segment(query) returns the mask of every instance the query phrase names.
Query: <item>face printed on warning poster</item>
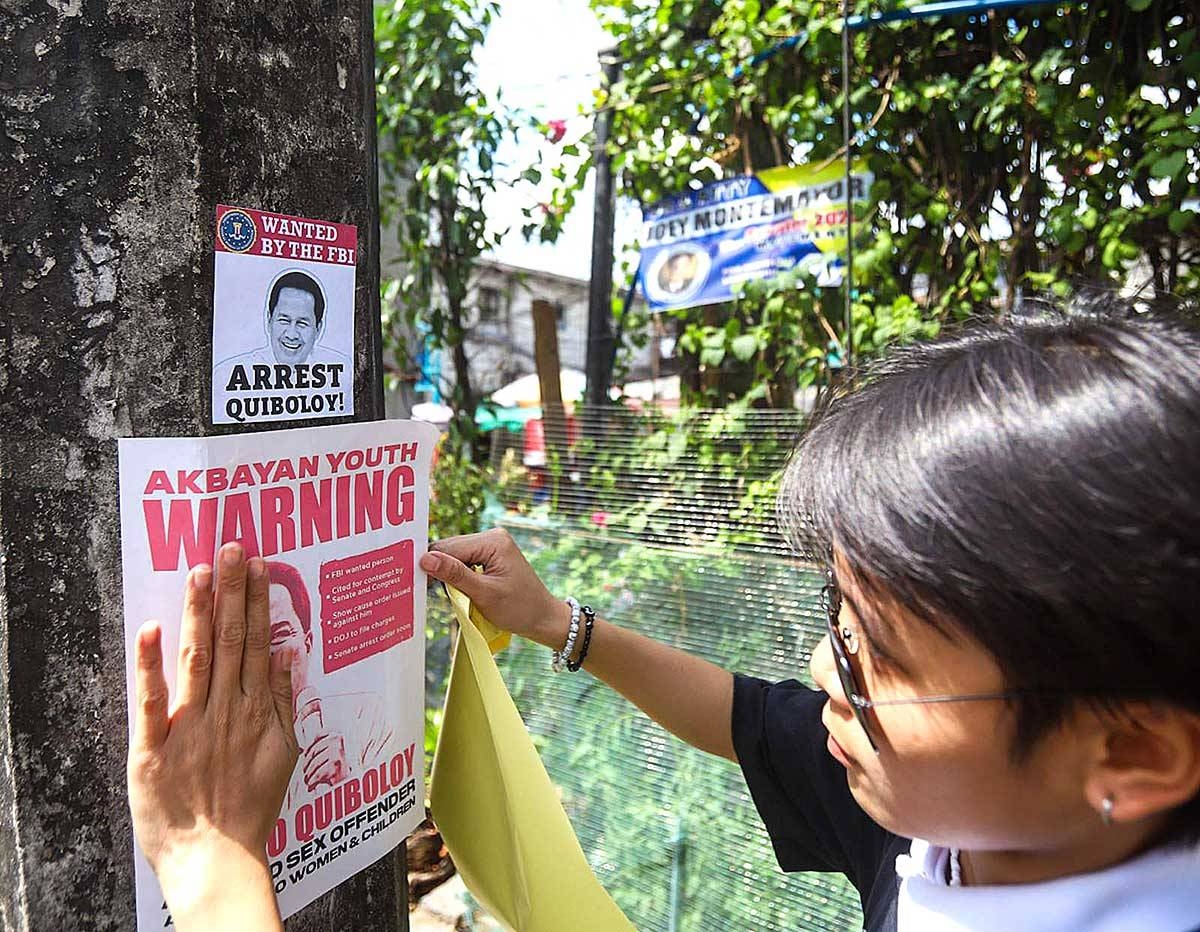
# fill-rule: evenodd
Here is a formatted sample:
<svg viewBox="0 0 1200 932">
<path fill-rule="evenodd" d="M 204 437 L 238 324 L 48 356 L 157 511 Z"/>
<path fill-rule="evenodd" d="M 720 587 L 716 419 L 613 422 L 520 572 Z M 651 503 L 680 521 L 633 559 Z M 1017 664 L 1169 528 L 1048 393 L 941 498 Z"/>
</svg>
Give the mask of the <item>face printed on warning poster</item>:
<svg viewBox="0 0 1200 932">
<path fill-rule="evenodd" d="M 355 226 L 219 205 L 216 213 L 212 396 L 213 422 L 246 424 L 348 416 L 354 413 L 353 374 L 354 299 L 357 243 Z"/>
</svg>

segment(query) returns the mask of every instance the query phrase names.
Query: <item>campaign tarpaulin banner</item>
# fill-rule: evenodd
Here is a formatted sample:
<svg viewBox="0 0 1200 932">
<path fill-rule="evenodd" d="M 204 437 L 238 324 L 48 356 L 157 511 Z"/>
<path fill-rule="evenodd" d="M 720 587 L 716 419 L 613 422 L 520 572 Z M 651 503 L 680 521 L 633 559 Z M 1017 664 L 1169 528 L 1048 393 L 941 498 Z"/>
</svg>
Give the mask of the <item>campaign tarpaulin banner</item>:
<svg viewBox="0 0 1200 932">
<path fill-rule="evenodd" d="M 354 414 L 353 364 L 355 275 L 357 256 L 357 227 L 220 204 L 217 208 L 214 250 L 212 417 L 215 424 L 274 422 Z"/>
<path fill-rule="evenodd" d="M 844 170 L 833 164 L 819 171 L 811 167 L 782 167 L 720 181 L 661 201 L 644 211 L 638 282 L 652 312 L 686 308 L 730 301 L 743 282 L 767 279 L 800 266 L 831 282 L 830 271 L 841 266 L 846 244 L 847 199 Z M 874 177 L 861 162 L 851 175 L 854 201 L 866 201 Z"/>
<path fill-rule="evenodd" d="M 137 629 L 150 618 L 161 621 L 166 675 L 173 694 L 185 581 L 191 566 L 213 562 L 221 544 L 238 540 L 250 556 L 263 556 L 269 571 L 272 651 L 295 647 L 300 661 L 292 681 L 300 756 L 266 853 L 282 914 L 286 918 L 393 849 L 424 818 L 424 664 L 426 579 L 416 562 L 427 546 L 429 475 L 437 430 L 419 421 L 378 422 L 195 439 L 122 439 L 119 448 L 127 683 L 131 729 L 134 712 L 134 646 Z M 138 929 L 142 932 L 171 925 L 155 876 L 135 844 Z"/>
</svg>

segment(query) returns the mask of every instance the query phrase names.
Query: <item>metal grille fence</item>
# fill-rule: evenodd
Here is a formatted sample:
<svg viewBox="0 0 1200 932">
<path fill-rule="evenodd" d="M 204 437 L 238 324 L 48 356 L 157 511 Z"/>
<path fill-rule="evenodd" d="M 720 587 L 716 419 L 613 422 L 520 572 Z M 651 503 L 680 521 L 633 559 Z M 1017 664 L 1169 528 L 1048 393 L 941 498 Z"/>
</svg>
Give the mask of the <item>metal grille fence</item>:
<svg viewBox="0 0 1200 932">
<path fill-rule="evenodd" d="M 513 468 L 512 460 L 528 450 L 520 433 L 497 437 L 494 447 L 497 471 L 511 475 L 501 492 L 506 509 L 499 523 L 508 528 L 552 591 L 588 602 L 609 620 L 711 660 L 728 669 L 774 679 L 807 677 L 808 658 L 825 628 L 818 601 L 820 575 L 790 555 L 773 522 L 778 476 L 796 436 L 800 418 L 793 412 L 700 412 L 671 416 L 610 411 L 577 413 L 581 434 L 564 460 L 527 473 Z M 687 747 L 587 673 L 552 675 L 544 648 L 516 640 L 497 660 L 599 879 L 642 932 L 685 932 L 861 929 L 861 914 L 855 893 L 840 875 L 782 874 L 737 767 Z"/>
</svg>

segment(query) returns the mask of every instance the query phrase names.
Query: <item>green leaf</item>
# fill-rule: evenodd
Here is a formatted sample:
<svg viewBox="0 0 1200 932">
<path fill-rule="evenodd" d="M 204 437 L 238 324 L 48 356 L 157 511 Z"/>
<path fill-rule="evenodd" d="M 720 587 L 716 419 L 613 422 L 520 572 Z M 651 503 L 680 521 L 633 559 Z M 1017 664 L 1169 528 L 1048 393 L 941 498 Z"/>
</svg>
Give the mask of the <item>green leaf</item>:
<svg viewBox="0 0 1200 932">
<path fill-rule="evenodd" d="M 1143 12 L 1151 7 L 1153 0 L 1128 0 L 1128 4 L 1131 9 L 1136 12 Z"/>
<path fill-rule="evenodd" d="M 926 219 L 930 222 L 936 225 L 944 223 L 948 217 L 950 212 L 950 206 L 942 202 L 936 201 L 931 203 L 926 207 L 925 212 Z"/>
<path fill-rule="evenodd" d="M 725 349 L 723 345 L 718 347 L 707 347 L 703 348 L 700 354 L 700 361 L 703 366 L 715 368 L 719 367 L 723 361 L 725 356 Z"/>
<path fill-rule="evenodd" d="M 1187 151 L 1179 150 L 1155 160 L 1150 170 L 1152 175 L 1159 178 L 1170 178 L 1175 176 L 1187 166 Z"/>
<path fill-rule="evenodd" d="M 732 340 L 730 348 L 734 356 L 741 362 L 747 362 L 755 355 L 758 350 L 758 339 L 756 335 L 752 334 L 744 334 Z"/>
<path fill-rule="evenodd" d="M 1178 125 L 1180 117 L 1179 114 L 1169 113 L 1155 119 L 1148 128 L 1148 132 L 1154 134 L 1159 133 Z"/>
<path fill-rule="evenodd" d="M 671 435 L 668 442 L 667 453 L 669 460 L 673 462 L 678 460 L 686 451 L 688 439 L 688 434 L 682 429 Z"/>
<path fill-rule="evenodd" d="M 1178 235 L 1183 233 L 1193 222 L 1196 215 L 1191 211 L 1173 211 L 1168 218 L 1168 226 L 1172 233 Z"/>
</svg>

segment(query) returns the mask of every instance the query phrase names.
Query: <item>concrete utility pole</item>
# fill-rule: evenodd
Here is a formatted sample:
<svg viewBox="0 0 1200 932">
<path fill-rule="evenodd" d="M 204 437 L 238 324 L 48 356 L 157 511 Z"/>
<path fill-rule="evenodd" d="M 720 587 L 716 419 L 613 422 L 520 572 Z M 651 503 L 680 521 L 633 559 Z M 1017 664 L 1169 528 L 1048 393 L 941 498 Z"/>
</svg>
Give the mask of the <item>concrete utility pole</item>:
<svg viewBox="0 0 1200 932">
<path fill-rule="evenodd" d="M 214 209 L 222 202 L 357 225 L 359 232 L 354 373 L 358 420 L 373 420 L 383 415 L 378 304 L 378 212 L 375 157 L 372 4 L 367 0 L 277 3 L 84 0 L 3 0 L 0 9 L 0 546 L 0 926 L 1 930 L 131 930 L 134 926 L 132 838 L 125 793 L 126 708 L 116 454 L 118 437 L 212 434 L 210 411 Z M 290 920 L 291 930 L 407 930 L 403 847 Z"/>
<path fill-rule="evenodd" d="M 587 379 L 585 402 L 592 407 L 607 404 L 613 362 L 612 279 L 615 197 L 611 161 L 607 148 L 612 122 L 612 110 L 607 102 L 596 116 L 593 155 L 596 175 L 587 339 L 585 368 Z M 600 53 L 604 88 L 611 88 L 620 77 L 621 63 L 614 48 Z"/>
</svg>

